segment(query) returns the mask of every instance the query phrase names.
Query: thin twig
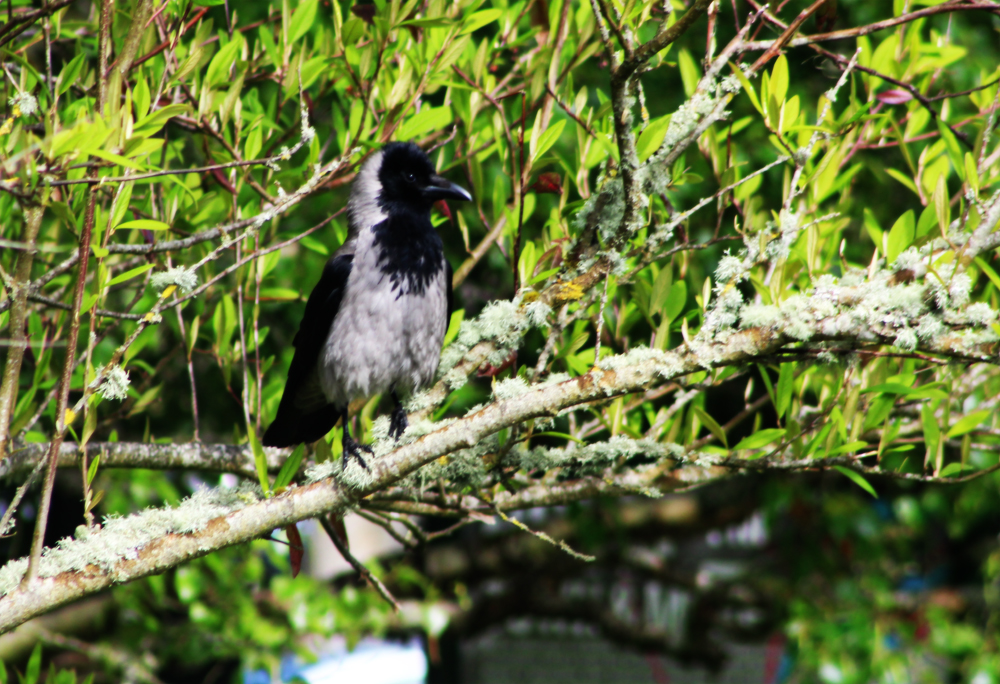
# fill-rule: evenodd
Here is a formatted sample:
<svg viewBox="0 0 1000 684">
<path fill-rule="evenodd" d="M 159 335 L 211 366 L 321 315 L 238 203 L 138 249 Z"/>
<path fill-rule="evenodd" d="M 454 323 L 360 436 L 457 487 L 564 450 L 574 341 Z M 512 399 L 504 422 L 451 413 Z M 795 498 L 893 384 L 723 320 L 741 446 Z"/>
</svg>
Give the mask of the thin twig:
<svg viewBox="0 0 1000 684">
<path fill-rule="evenodd" d="M 334 545 L 344 558 L 376 591 L 390 605 L 397 614 L 401 610 L 397 601 L 391 593 L 378 578 L 373 575 L 370 570 L 352 555 L 346 545 L 340 538 L 326 515 L 318 518 L 323 528 L 326 532 Z"/>
<path fill-rule="evenodd" d="M 56 413 L 56 430 L 52 440 L 47 461 L 47 470 L 40 501 L 29 562 L 22 584 L 26 587 L 34 583 L 42 553 L 56 471 L 57 455 L 66 430 L 74 416 L 67 413 L 70 388 L 79 333 L 82 302 L 85 288 L 92 230 L 95 222 L 96 193 L 92 192 L 88 195 L 83 229 L 79 235 L 78 269 L 63 371 L 60 379 Z M 96 106 L 97 112 L 103 112 L 107 99 L 107 70 L 111 47 L 110 34 L 114 0 L 102 0 L 100 11 L 100 27 L 98 53 L 99 68 Z M 96 175 L 96 168 L 89 172 Z"/>
</svg>

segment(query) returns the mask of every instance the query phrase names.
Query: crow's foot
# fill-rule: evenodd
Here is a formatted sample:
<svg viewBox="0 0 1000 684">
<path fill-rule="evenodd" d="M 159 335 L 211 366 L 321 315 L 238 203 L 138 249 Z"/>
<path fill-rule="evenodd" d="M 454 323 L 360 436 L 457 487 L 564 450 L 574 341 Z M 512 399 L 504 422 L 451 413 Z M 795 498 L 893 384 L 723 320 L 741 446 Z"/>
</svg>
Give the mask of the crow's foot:
<svg viewBox="0 0 1000 684">
<path fill-rule="evenodd" d="M 354 457 L 365 470 L 370 470 L 365 460 L 361 455 L 362 451 L 373 454 L 372 448 L 368 445 L 359 443 L 345 434 L 342 443 L 343 448 L 342 461 L 342 470 L 346 468 L 346 462 L 349 457 Z"/>
<path fill-rule="evenodd" d="M 388 432 L 388 436 L 397 442 L 408 426 L 408 419 L 406 413 L 401 405 L 397 403 L 392 412 L 391 417 L 390 427 Z"/>
</svg>

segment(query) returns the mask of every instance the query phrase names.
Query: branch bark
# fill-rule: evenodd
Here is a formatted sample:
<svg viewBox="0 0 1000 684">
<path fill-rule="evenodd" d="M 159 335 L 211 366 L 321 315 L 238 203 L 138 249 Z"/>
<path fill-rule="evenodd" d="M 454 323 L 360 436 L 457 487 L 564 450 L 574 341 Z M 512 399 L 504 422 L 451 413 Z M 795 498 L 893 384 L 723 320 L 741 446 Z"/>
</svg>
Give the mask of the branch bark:
<svg viewBox="0 0 1000 684">
<path fill-rule="evenodd" d="M 93 442 L 86 445 L 88 459 L 100 455 L 102 468 L 131 468 L 169 470 L 194 470 L 232 473 L 256 479 L 254 456 L 249 446 L 241 445 L 193 443 L 168 444 L 123 442 Z M 28 444 L 13 451 L 8 458 L 0 462 L 0 480 L 19 480 L 28 474 L 39 460 L 48 452 L 50 444 Z M 74 443 L 63 443 L 59 450 L 57 466 L 61 468 L 80 467 L 80 447 Z M 265 447 L 264 452 L 267 458 L 269 472 L 277 472 L 288 454 L 287 450 Z"/>
<path fill-rule="evenodd" d="M 25 248 L 19 252 L 13 278 L 12 309 L 9 322 L 10 342 L 0 390 L 0 458 L 5 455 L 11 420 L 16 406 L 21 365 L 28 340 L 25 330 L 28 291 L 32 266 L 36 252 L 36 240 L 44 211 L 41 206 L 29 206 L 25 208 L 25 228 L 22 240 L 25 244 Z"/>
</svg>

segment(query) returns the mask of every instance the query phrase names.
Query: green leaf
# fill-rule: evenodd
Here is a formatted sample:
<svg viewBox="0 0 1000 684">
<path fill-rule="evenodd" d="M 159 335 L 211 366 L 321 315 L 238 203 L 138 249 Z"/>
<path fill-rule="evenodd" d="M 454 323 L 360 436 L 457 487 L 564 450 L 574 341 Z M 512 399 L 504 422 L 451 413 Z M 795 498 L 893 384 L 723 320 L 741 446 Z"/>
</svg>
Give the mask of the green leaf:
<svg viewBox="0 0 1000 684">
<path fill-rule="evenodd" d="M 133 136 L 140 135 L 147 137 L 151 136 L 158 132 L 167 122 L 172 117 L 191 112 L 190 106 L 183 104 L 171 104 L 163 107 L 147 115 L 137 122 L 133 129 Z"/>
<path fill-rule="evenodd" d="M 447 347 L 458 335 L 461 323 L 464 319 L 465 311 L 464 309 L 459 309 L 452 312 L 449 322 L 449 325 L 443 341 L 443 347 Z"/>
<path fill-rule="evenodd" d="M 270 496 L 271 488 L 268 473 L 266 456 L 253 428 L 251 426 L 247 432 L 248 437 L 254 457 L 255 466 L 260 485 L 266 496 Z"/>
<path fill-rule="evenodd" d="M 741 69 L 736 64 L 730 63 L 730 67 L 740 82 L 744 91 L 749 97 L 754 108 L 762 115 L 764 114 L 763 109 L 754 88 Z"/>
<path fill-rule="evenodd" d="M 313 26 L 317 10 L 318 0 L 302 0 L 292 16 L 289 32 L 289 37 L 290 43 L 295 43 L 305 35 Z"/>
<path fill-rule="evenodd" d="M 496 20 L 503 16 L 503 11 L 499 9 L 488 9 L 475 12 L 465 19 L 463 23 L 463 27 L 459 35 L 465 35 L 471 33 Z"/>
<path fill-rule="evenodd" d="M 87 477 L 87 481 L 88 485 L 92 484 L 97 473 L 99 466 L 100 458 L 99 454 L 94 457 L 88 468 Z"/>
<path fill-rule="evenodd" d="M 162 383 L 144 392 L 132 407 L 128 414 L 128 418 L 139 414 L 143 411 L 158 398 L 163 388 Z"/>
<path fill-rule="evenodd" d="M 992 410 L 982 410 L 966 415 L 958 421 L 948 430 L 947 435 L 948 439 L 960 436 L 972 431 L 987 419 L 991 415 Z"/>
<path fill-rule="evenodd" d="M 329 256 L 329 249 L 325 244 L 310 235 L 300 238 L 300 243 L 309 250 L 325 256 Z"/>
<path fill-rule="evenodd" d="M 274 485 L 275 489 L 286 487 L 291 483 L 298 471 L 304 456 L 304 444 L 299 444 L 292 453 L 285 461 L 276 477 Z"/>
<path fill-rule="evenodd" d="M 560 119 L 552 124 L 549 128 L 540 135 L 537 144 L 531 154 L 531 158 L 533 161 L 538 159 L 554 145 L 558 140 L 566 124 L 566 119 Z"/>
<path fill-rule="evenodd" d="M 942 173 L 939 177 L 932 197 L 937 213 L 938 225 L 943 236 L 948 234 L 951 221 L 951 211 L 950 202 L 947 190 L 946 179 L 946 174 Z"/>
<path fill-rule="evenodd" d="M 764 366 L 757 364 L 758 370 L 765 385 L 767 391 L 772 401 L 772 403 L 776 405 L 776 397 L 773 385 L 768 372 Z"/>
<path fill-rule="evenodd" d="M 678 64 L 686 96 L 691 97 L 694 93 L 701 76 L 700 71 L 694 59 L 689 51 L 685 48 L 680 51 L 678 57 Z"/>
<path fill-rule="evenodd" d="M 672 288 L 672 280 L 673 270 L 670 265 L 661 269 L 652 285 L 652 289 L 648 297 L 648 305 L 646 307 L 650 316 L 661 313 L 667 298 Z"/>
<path fill-rule="evenodd" d="M 539 273 L 530 280 L 527 284 L 532 286 L 540 282 L 547 280 L 548 278 L 562 270 L 561 268 L 554 268 L 545 270 Z"/>
<path fill-rule="evenodd" d="M 23 680 L 23 684 L 37 684 L 40 674 L 41 666 L 42 646 L 40 642 L 35 645 L 26 667 Z"/>
<path fill-rule="evenodd" d="M 886 257 L 889 264 L 893 263 L 901 252 L 908 248 L 913 242 L 915 238 L 915 215 L 913 210 L 907 210 L 895 223 L 889 233 L 887 251 Z"/>
<path fill-rule="evenodd" d="M 645 162 L 662 144 L 669 126 L 671 115 L 666 115 L 650 121 L 640 135 L 636 144 L 636 149 L 640 162 Z"/>
<path fill-rule="evenodd" d="M 426 133 L 442 129 L 452 122 L 452 111 L 450 107 L 443 106 L 439 107 L 426 107 L 409 119 L 398 129 L 396 138 L 403 141 L 410 140 Z"/>
<path fill-rule="evenodd" d="M 923 429 L 927 459 L 932 462 L 938 449 L 940 442 L 941 432 L 935 412 L 935 408 L 929 403 L 921 407 L 921 421 Z"/>
<path fill-rule="evenodd" d="M 743 439 L 733 447 L 734 451 L 749 449 L 757 449 L 768 445 L 779 439 L 783 438 L 786 433 L 784 429 L 773 428 L 756 431 L 757 432 Z"/>
<path fill-rule="evenodd" d="M 824 457 L 827 458 L 847 453 L 858 451 L 868 446 L 867 442 L 859 441 L 855 441 L 842 445 L 827 452 Z"/>
<path fill-rule="evenodd" d="M 121 166 L 144 171 L 146 167 L 133 160 L 128 159 L 120 155 L 97 149 L 88 150 L 88 154 Z"/>
<path fill-rule="evenodd" d="M 395 25 L 394 28 L 406 26 L 412 26 L 420 28 L 426 28 L 449 27 L 454 25 L 455 21 L 451 18 L 446 16 L 441 17 L 427 18 L 420 18 L 403 21 Z"/>
<path fill-rule="evenodd" d="M 112 230 L 121 222 L 129 208 L 131 198 L 134 185 L 134 181 L 127 181 L 120 186 L 118 191 L 115 196 L 108 221 L 108 229 Z"/>
<path fill-rule="evenodd" d="M 965 179 L 973 193 L 978 197 L 980 190 L 980 183 L 976 161 L 971 152 L 965 152 L 964 157 Z"/>
<path fill-rule="evenodd" d="M 153 268 L 154 264 L 146 264 L 130 270 L 129 270 L 114 277 L 107 283 L 107 288 L 129 280 Z"/>
<path fill-rule="evenodd" d="M 946 123 L 939 118 L 937 124 L 941 139 L 945 141 L 949 158 L 956 172 L 964 183 L 966 179 L 966 164 L 963 158 L 962 149 L 956 137 L 951 129 Z"/>
<path fill-rule="evenodd" d="M 776 388 L 776 411 L 779 419 L 783 418 L 791 405 L 791 400 L 794 387 L 794 364 L 790 363 L 782 363 L 780 366 L 778 382 Z"/>
<path fill-rule="evenodd" d="M 887 168 L 884 170 L 893 178 L 905 186 L 915 194 L 921 196 L 914 182 L 908 177 L 895 169 Z"/>
<path fill-rule="evenodd" d="M 244 146 L 244 155 L 245 159 L 250 160 L 256 159 L 262 147 L 263 137 L 263 125 L 258 125 L 251 130 L 247 136 Z"/>
<path fill-rule="evenodd" d="M 86 56 L 85 52 L 82 51 L 65 65 L 60 73 L 58 81 L 57 94 L 61 96 L 69 90 L 79 77 L 83 68 Z"/>
<path fill-rule="evenodd" d="M 944 467 L 939 474 L 940 477 L 951 477 L 960 473 L 966 470 L 975 470 L 975 468 L 969 464 L 955 463 L 951 463 Z"/>
<path fill-rule="evenodd" d="M 265 51 L 274 66 L 281 66 L 282 61 L 272 34 L 273 29 L 269 23 L 266 22 L 259 27 L 258 34 Z"/>
<path fill-rule="evenodd" d="M 261 299 L 281 301 L 296 301 L 301 297 L 301 293 L 297 290 L 286 288 L 276 287 L 274 288 L 262 288 L 260 292 Z"/>
<path fill-rule="evenodd" d="M 770 82 L 770 94 L 776 102 L 779 108 L 783 104 L 787 91 L 789 80 L 789 74 L 787 58 L 782 54 L 776 61 L 771 73 Z"/>
<path fill-rule="evenodd" d="M 715 419 L 698 406 L 692 406 L 693 411 L 703 425 L 718 439 L 728 448 L 727 436 L 725 432 Z"/>
<path fill-rule="evenodd" d="M 535 438 L 544 436 L 570 440 L 580 444 L 586 444 L 585 440 L 578 438 L 566 433 L 548 431 L 544 432 L 538 432 L 534 433 Z"/>
<path fill-rule="evenodd" d="M 663 316 L 668 320 L 673 321 L 678 317 L 685 307 L 687 300 L 687 286 L 685 281 L 679 280 L 671 285 L 670 291 L 663 308 Z"/>
<path fill-rule="evenodd" d="M 919 239 L 929 234 L 933 228 L 937 226 L 936 210 L 932 201 L 923 210 L 917 223 L 916 238 Z"/>
<path fill-rule="evenodd" d="M 145 78 L 140 75 L 137 79 L 132 95 L 134 116 L 136 120 L 140 119 L 148 113 L 151 95 Z"/>
<path fill-rule="evenodd" d="M 978 266 L 994 285 L 1000 291 L 1000 277 L 995 271 L 981 256 L 977 256 L 974 261 Z"/>
<path fill-rule="evenodd" d="M 864 429 L 867 430 L 882 424 L 891 412 L 895 404 L 896 398 L 890 395 L 882 394 L 875 397 L 864 416 Z"/>
<path fill-rule="evenodd" d="M 848 468 L 841 466 L 834 466 L 835 469 L 851 480 L 860 487 L 877 499 L 879 498 L 875 490 L 862 475 Z"/>
<path fill-rule="evenodd" d="M 527 241 L 522 248 L 518 263 L 518 271 L 521 283 L 524 283 L 530 279 L 534 271 L 537 261 L 536 250 L 533 242 Z"/>
<path fill-rule="evenodd" d="M 873 393 L 877 392 L 882 393 L 899 394 L 908 395 L 913 391 L 911 387 L 898 383 L 884 383 L 861 390 L 860 394 Z"/>
<path fill-rule="evenodd" d="M 170 226 L 164 222 L 148 219 L 141 219 L 137 220 L 127 221 L 118 225 L 116 229 L 134 229 L 158 231 L 170 230 Z"/>
<path fill-rule="evenodd" d="M 242 46 L 242 40 L 238 36 L 241 34 L 234 34 L 234 38 L 231 40 L 216 53 L 210 62 L 205 74 L 204 84 L 210 88 L 222 82 L 229 80 L 229 74 L 230 70 L 237 57 Z"/>
</svg>

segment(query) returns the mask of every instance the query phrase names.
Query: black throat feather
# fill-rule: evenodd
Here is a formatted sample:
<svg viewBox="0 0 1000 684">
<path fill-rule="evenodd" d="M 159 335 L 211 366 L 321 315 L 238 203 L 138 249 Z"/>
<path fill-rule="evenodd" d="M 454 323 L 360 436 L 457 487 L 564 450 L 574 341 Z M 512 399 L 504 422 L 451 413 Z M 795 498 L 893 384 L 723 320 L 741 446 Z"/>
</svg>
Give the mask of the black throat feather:
<svg viewBox="0 0 1000 684">
<path fill-rule="evenodd" d="M 415 211 L 410 208 L 390 205 L 383 207 L 389 217 L 372 227 L 374 238 L 373 245 L 378 254 L 378 265 L 382 273 L 390 278 L 397 298 L 405 294 L 422 295 L 444 266 L 443 242 L 431 223 L 429 214 Z"/>
</svg>

